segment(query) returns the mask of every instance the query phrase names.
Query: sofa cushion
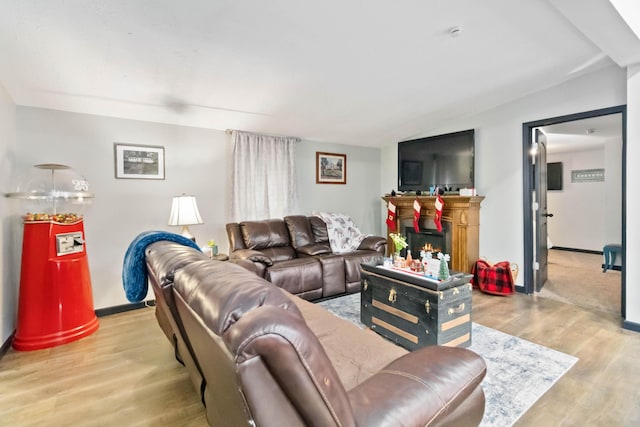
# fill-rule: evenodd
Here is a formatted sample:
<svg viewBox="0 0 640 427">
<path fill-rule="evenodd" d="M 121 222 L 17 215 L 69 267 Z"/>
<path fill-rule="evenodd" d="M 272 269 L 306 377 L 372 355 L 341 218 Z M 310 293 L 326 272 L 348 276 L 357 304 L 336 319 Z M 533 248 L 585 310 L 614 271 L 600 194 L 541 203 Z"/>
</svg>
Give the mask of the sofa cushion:
<svg viewBox="0 0 640 427">
<path fill-rule="evenodd" d="M 322 295 L 322 269 L 321 265 L 317 259 L 310 257 L 305 257 L 276 263 L 267 269 L 265 276 L 271 283 L 303 298 L 308 299 L 320 298 Z"/>
<path fill-rule="evenodd" d="M 284 221 L 288 229 L 292 245 L 296 249 L 300 247 L 307 246 L 315 243 L 314 237 L 312 231 L 308 218 L 303 215 L 293 215 L 284 217 Z"/>
<path fill-rule="evenodd" d="M 291 244 L 287 228 L 283 220 L 279 219 L 271 219 L 260 221 L 246 221 L 239 223 L 246 249 L 250 249 L 261 250 L 271 248 L 290 246 Z"/>
<path fill-rule="evenodd" d="M 294 249 L 291 245 L 287 228 L 283 220 L 279 219 L 270 219 L 262 221 L 249 221 L 241 222 L 239 226 L 243 236 L 243 240 L 246 248 L 262 252 L 267 257 L 273 262 L 277 262 L 289 260 L 296 258 L 296 254 Z"/>
<path fill-rule="evenodd" d="M 245 260 L 266 265 L 267 266 L 271 266 L 273 263 L 272 259 L 260 251 L 251 249 L 240 249 L 232 252 L 231 260 Z"/>
<path fill-rule="evenodd" d="M 359 250 L 349 253 L 343 254 L 345 265 L 345 280 L 347 288 L 347 292 L 356 292 L 360 290 L 360 282 L 361 278 L 360 271 L 360 264 L 364 263 L 371 264 L 382 264 L 382 256 L 379 252 L 366 250 Z"/>
<path fill-rule="evenodd" d="M 329 243 L 329 239 L 327 227 L 325 222 L 320 218 L 316 216 L 310 216 L 309 221 L 314 238 L 316 243 Z"/>
<path fill-rule="evenodd" d="M 334 426 L 355 427 L 348 396 L 336 372 L 322 346 L 302 318 L 274 307 L 264 306 L 246 315 L 230 328 L 224 339 L 236 362 L 236 371 L 250 411 L 256 421 L 255 425 L 274 426 Z"/>
<path fill-rule="evenodd" d="M 342 294 L 346 292 L 345 271 L 345 265 L 343 255 L 329 255 L 323 255 L 316 258 L 320 263 L 322 267 L 323 290 L 322 297 L 327 297 Z"/>
<path fill-rule="evenodd" d="M 157 283 L 162 287 L 173 282 L 174 275 L 175 271 L 194 261 L 208 259 L 206 255 L 201 252 L 177 243 L 165 241 L 160 241 L 148 245 L 145 251 L 145 255 L 148 266 L 148 271 L 155 276 Z"/>
<path fill-rule="evenodd" d="M 209 329 L 218 335 L 222 335 L 226 330 L 247 312 L 264 305 L 273 305 L 300 314 L 298 310 L 288 297 L 280 290 L 268 282 L 240 266 L 226 262 L 213 262 L 208 260 L 191 263 L 175 273 L 174 282 L 174 289 L 182 298 L 203 320 Z"/>
<path fill-rule="evenodd" d="M 331 254 L 331 249 L 329 245 L 325 243 L 319 243 L 317 244 L 311 244 L 306 246 L 298 247 L 296 250 L 298 255 L 305 256 L 315 256 L 320 255 Z"/>
<path fill-rule="evenodd" d="M 409 352 L 407 350 L 385 339 L 381 339 L 380 335 L 369 329 L 362 329 L 350 322 L 334 315 L 321 306 L 298 298 L 292 298 L 293 302 L 297 305 L 307 324 L 322 345 L 338 374 L 346 390 L 349 390 L 370 377 L 394 360 Z"/>
</svg>

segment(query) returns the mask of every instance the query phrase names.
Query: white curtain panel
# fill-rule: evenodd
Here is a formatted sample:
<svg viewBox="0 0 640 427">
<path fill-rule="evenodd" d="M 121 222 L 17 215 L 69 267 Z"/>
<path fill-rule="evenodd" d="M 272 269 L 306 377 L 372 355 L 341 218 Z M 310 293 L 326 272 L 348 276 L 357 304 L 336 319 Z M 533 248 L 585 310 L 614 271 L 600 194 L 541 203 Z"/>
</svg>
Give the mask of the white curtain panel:
<svg viewBox="0 0 640 427">
<path fill-rule="evenodd" d="M 295 158 L 295 146 L 298 138 L 263 135 L 238 131 L 233 131 L 232 136 L 234 144 L 231 215 L 233 221 L 258 220 L 274 218 L 281 218 L 287 215 L 298 213 L 298 197 Z"/>
</svg>

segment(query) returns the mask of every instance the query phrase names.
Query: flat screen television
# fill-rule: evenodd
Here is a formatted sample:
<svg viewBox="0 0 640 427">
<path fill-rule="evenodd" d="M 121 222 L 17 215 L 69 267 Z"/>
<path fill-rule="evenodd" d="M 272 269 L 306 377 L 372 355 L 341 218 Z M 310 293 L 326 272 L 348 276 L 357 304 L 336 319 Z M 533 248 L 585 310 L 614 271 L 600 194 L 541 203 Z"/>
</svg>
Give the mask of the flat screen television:
<svg viewBox="0 0 640 427">
<path fill-rule="evenodd" d="M 562 162 L 554 162 L 552 163 L 547 163 L 547 190 L 563 190 L 563 171 Z"/>
<path fill-rule="evenodd" d="M 399 142 L 398 147 L 398 191 L 428 191 L 431 186 L 438 186 L 449 191 L 457 191 L 462 188 L 474 188 L 474 147 L 474 129 L 453 133 Z"/>
</svg>

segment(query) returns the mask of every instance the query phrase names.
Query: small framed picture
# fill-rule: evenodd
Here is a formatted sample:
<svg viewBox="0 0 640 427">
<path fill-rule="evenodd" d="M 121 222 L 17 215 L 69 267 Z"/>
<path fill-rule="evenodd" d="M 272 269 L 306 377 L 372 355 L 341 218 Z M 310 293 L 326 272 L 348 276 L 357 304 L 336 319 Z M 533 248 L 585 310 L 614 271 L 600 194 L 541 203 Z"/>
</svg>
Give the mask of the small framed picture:
<svg viewBox="0 0 640 427">
<path fill-rule="evenodd" d="M 158 146 L 136 145 L 114 143 L 115 167 L 115 177 L 118 179 L 159 179 L 161 180 L 165 178 L 165 166 L 164 147 Z"/>
<path fill-rule="evenodd" d="M 316 184 L 346 184 L 347 168 L 347 158 L 346 154 L 341 154 L 320 152 L 316 152 Z"/>
</svg>

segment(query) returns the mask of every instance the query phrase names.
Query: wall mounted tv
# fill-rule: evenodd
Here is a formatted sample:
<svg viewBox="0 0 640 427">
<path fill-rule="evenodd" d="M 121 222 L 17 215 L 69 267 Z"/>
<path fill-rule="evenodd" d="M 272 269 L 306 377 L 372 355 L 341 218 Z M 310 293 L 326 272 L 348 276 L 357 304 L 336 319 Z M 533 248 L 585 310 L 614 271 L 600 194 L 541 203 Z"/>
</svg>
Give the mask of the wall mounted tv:
<svg viewBox="0 0 640 427">
<path fill-rule="evenodd" d="M 453 133 L 405 141 L 398 143 L 398 191 L 428 191 L 431 186 L 445 187 L 449 191 L 456 191 L 462 188 L 474 188 L 474 129 Z"/>
<path fill-rule="evenodd" d="M 562 162 L 554 162 L 552 163 L 547 163 L 547 190 L 563 190 L 563 169 Z"/>
</svg>

